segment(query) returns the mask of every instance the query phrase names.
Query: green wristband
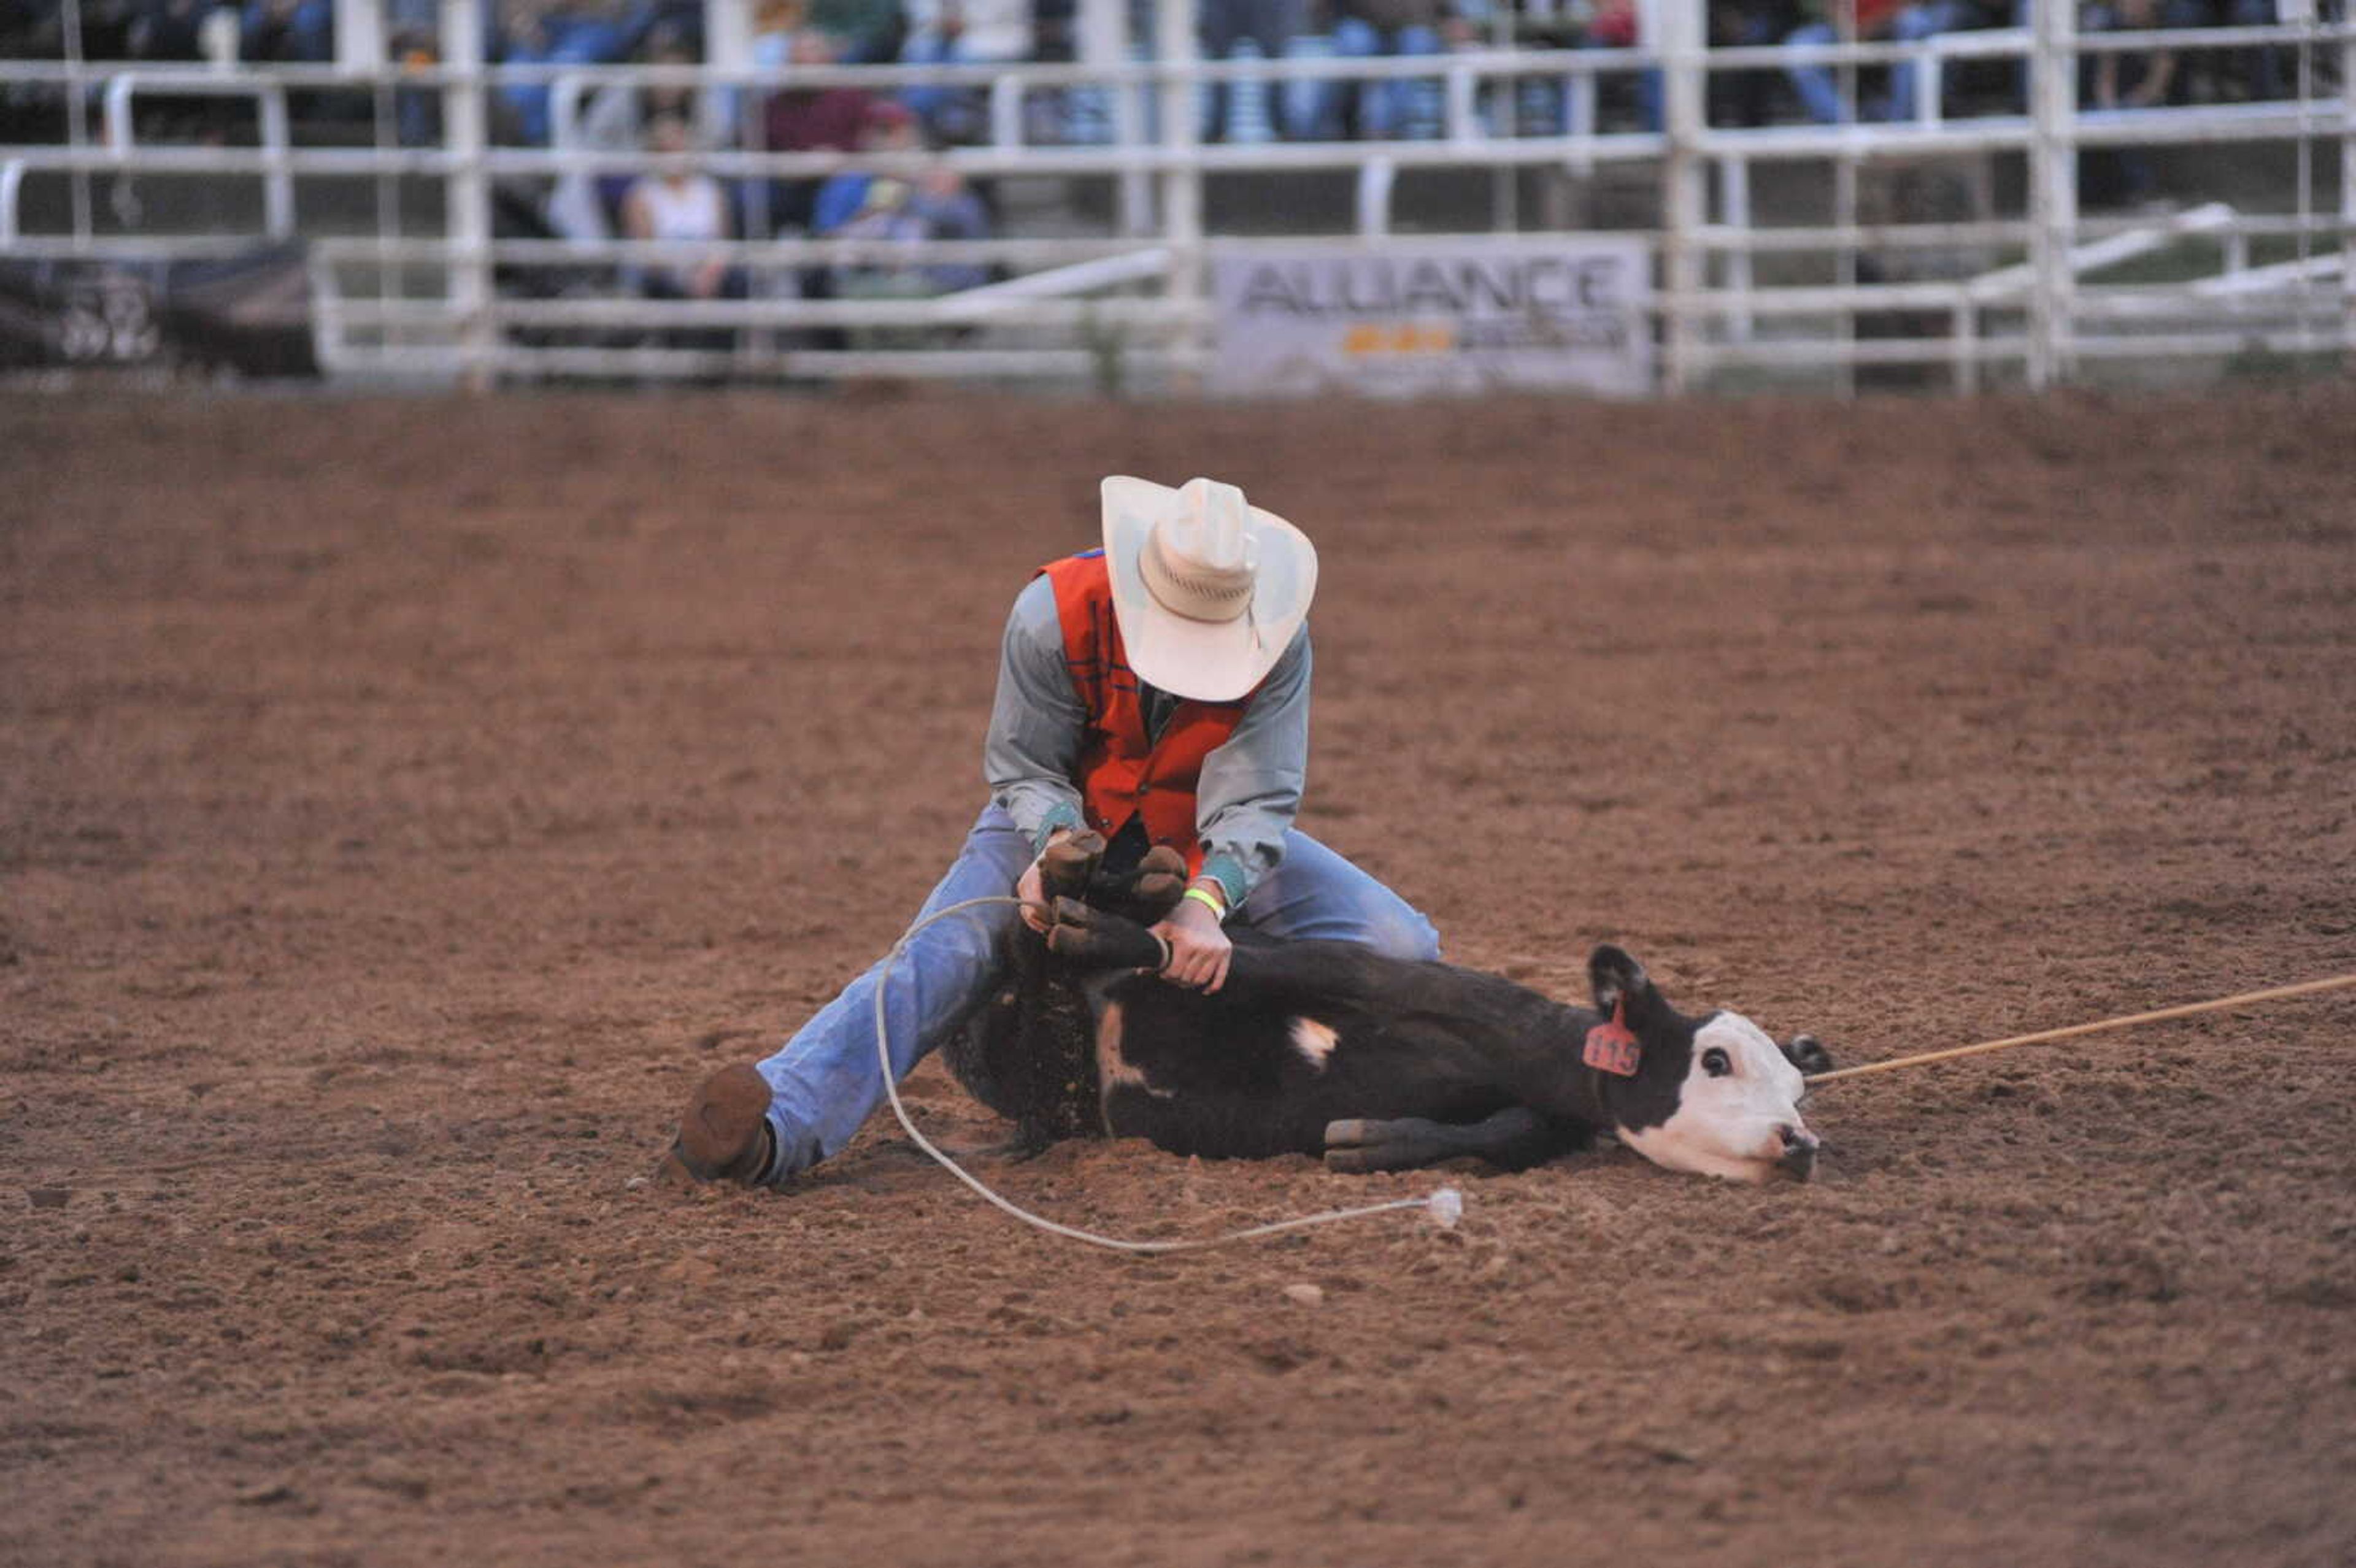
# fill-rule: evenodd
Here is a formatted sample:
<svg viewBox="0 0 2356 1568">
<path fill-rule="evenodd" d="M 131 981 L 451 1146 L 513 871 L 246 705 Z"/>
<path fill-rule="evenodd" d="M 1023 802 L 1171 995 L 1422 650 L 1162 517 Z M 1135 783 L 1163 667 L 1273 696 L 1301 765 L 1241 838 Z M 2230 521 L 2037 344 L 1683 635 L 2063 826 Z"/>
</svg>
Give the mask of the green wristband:
<svg viewBox="0 0 2356 1568">
<path fill-rule="evenodd" d="M 1192 900 L 1199 902 L 1211 911 L 1215 918 L 1223 923 L 1227 912 L 1218 897 L 1208 890 L 1200 886 L 1190 885 L 1182 895 L 1182 900 Z"/>
</svg>

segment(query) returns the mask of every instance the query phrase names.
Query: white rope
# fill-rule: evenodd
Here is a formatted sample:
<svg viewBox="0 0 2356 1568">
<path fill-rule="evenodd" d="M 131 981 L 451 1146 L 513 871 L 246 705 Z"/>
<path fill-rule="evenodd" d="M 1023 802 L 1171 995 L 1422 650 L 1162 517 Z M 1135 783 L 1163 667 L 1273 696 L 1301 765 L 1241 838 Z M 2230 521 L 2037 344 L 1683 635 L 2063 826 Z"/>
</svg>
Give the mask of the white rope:
<svg viewBox="0 0 2356 1568">
<path fill-rule="evenodd" d="M 890 971 L 917 934 L 942 918 L 1001 905 L 1023 905 L 1025 901 L 1010 894 L 969 899 L 945 907 L 919 920 L 895 943 L 880 965 L 875 991 L 874 1027 L 880 1068 L 890 1105 L 907 1135 L 920 1148 L 987 1201 L 1016 1219 L 1045 1232 L 1095 1246 L 1136 1254 L 1160 1254 L 1204 1249 L 1394 1211 L 1424 1210 L 1441 1227 L 1453 1227 L 1462 1211 L 1462 1193 L 1453 1187 L 1441 1187 L 1424 1198 L 1412 1198 L 1301 1216 L 1209 1237 L 1170 1241 L 1140 1241 L 1112 1237 L 1059 1223 L 1022 1209 L 966 1171 L 917 1129 L 898 1095 L 888 1048 L 886 1006 Z"/>
<path fill-rule="evenodd" d="M 2356 987 L 2356 973 L 2240 994 L 2204 1002 L 2188 1004 L 1898 1058 L 1808 1075 L 1805 1081 L 1810 1085 L 1888 1072 L 2037 1043 L 2042 1043 L 2142 1024 L 2194 1016 L 2258 1003 Z"/>
</svg>

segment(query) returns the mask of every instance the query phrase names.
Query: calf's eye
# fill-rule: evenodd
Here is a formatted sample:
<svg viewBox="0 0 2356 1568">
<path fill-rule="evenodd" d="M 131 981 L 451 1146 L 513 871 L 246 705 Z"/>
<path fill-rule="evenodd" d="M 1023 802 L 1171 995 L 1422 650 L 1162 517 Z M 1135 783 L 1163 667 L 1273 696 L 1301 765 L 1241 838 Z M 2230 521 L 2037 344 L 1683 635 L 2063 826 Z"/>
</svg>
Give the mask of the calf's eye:
<svg viewBox="0 0 2356 1568">
<path fill-rule="evenodd" d="M 1708 1048 L 1702 1055 L 1702 1064 L 1707 1073 L 1714 1078 L 1729 1075 L 1731 1071 L 1731 1062 L 1727 1053 L 1722 1048 Z"/>
</svg>

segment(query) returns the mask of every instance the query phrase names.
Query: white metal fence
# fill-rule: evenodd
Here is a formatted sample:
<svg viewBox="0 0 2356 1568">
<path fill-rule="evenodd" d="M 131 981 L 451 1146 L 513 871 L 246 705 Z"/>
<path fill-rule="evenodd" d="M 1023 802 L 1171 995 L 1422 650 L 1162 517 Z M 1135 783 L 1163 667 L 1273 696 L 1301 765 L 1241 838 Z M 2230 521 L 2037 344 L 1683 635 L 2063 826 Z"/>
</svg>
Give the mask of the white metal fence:
<svg viewBox="0 0 2356 1568">
<path fill-rule="evenodd" d="M 1356 244 L 1386 244 L 1401 174 L 1444 168 L 1471 182 L 1539 180 L 1572 198 L 1596 181 L 1633 191 L 1651 205 L 1662 390 L 1801 370 L 1851 383 L 1876 365 L 1926 366 L 1965 389 L 1995 377 L 2051 385 L 2094 360 L 2356 351 L 2356 26 L 2314 18 L 2266 28 L 2081 35 L 2070 4 L 2039 5 L 2033 28 L 1948 33 L 1911 44 L 1704 48 L 1701 0 L 1664 0 L 1653 45 L 1635 50 L 1473 50 L 1420 59 L 1196 59 L 1190 4 L 1163 5 L 1158 64 L 748 69 L 484 65 L 475 0 L 444 0 L 442 65 L 158 69 L 145 65 L 0 61 L 0 89 L 56 92 L 68 111 L 62 143 L 0 146 L 0 253 L 21 257 L 195 253 L 266 237 L 311 239 L 318 353 L 331 372 L 466 379 L 695 374 L 1102 379 L 1183 386 L 1217 349 L 1205 280 L 1212 258 L 1279 241 L 1206 231 L 1204 185 L 1214 176 L 1325 172 L 1353 180 Z M 583 147 L 574 133 L 584 95 L 614 83 L 681 87 L 737 105 L 786 87 L 958 88 L 985 102 L 983 140 L 929 155 L 969 177 L 1091 182 L 1108 192 L 1098 231 L 955 241 L 861 241 L 756 235 L 718 248 L 744 282 L 740 298 L 655 301 L 626 286 L 633 268 L 714 253 L 712 245 L 495 236 L 494 191 L 659 167 L 654 154 Z M 1206 89 L 1265 95 L 1312 83 L 1430 82 L 1427 133 L 1408 141 L 1205 142 L 1200 124 Z M 1907 118 L 1868 124 L 1714 126 L 1705 109 L 1710 75 L 1815 61 L 1856 69 L 1915 61 Z M 2286 51 L 2297 95 L 2273 101 L 2095 112 L 2079 102 L 2080 62 L 2106 54 L 2263 49 Z M 2283 176 L 2179 210 L 2088 215 L 2078 201 L 2081 153 L 2269 147 Z M 699 168 L 749 191 L 756 228 L 767 181 L 815 179 L 848 169 L 908 174 L 906 156 L 761 151 L 755 140 L 696 155 Z M 142 189 L 177 179 L 253 183 L 261 199 L 250 219 L 166 228 L 143 220 Z M 804 281 L 829 269 L 871 267 L 914 277 L 948 265 L 993 268 L 995 281 L 931 296 L 813 298 Z M 240 104 L 236 145 L 143 138 L 141 103 L 198 98 Z M 1968 60 L 2008 60 L 2025 75 L 2028 112 L 1950 114 L 1945 73 Z M 549 88 L 556 134 L 549 146 L 498 145 L 490 135 L 489 93 L 532 84 Z M 1822 221 L 1770 220 L 1756 196 L 1759 170 L 1805 170 L 1830 187 Z M 1604 127 L 1601 84 L 1660 72 L 1661 127 Z M 365 101 L 365 137 L 341 145 L 299 136 L 290 99 Z M 368 219 L 326 233 L 305 206 L 333 187 L 374 193 Z M 1919 211 L 1889 195 L 1912 181 L 1944 195 Z M 2019 183 L 2026 197 L 2004 211 L 1997 184 Z M 436 193 L 428 219 L 412 211 L 418 190 Z"/>
</svg>

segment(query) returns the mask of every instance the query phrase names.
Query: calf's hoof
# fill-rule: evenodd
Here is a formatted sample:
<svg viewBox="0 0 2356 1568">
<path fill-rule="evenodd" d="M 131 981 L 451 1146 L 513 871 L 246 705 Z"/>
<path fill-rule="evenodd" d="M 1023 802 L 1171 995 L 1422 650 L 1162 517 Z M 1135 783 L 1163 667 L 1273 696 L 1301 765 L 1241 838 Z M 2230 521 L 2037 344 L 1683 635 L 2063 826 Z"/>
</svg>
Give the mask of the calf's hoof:
<svg viewBox="0 0 2356 1568">
<path fill-rule="evenodd" d="M 1526 1107 L 1506 1107 L 1473 1124 L 1453 1124 L 1418 1118 L 1377 1120 L 1341 1120 L 1329 1123 L 1325 1132 L 1325 1160 L 1330 1169 L 1353 1172 L 1412 1168 L 1459 1157 L 1474 1157 L 1504 1169 L 1524 1169 L 1566 1149 L 1566 1137 Z"/>
<path fill-rule="evenodd" d="M 1347 1174 L 1414 1168 L 1433 1163 L 1456 1152 L 1438 1124 L 1416 1118 L 1384 1120 L 1336 1120 L 1326 1125 L 1323 1160 L 1329 1169 Z"/>
<path fill-rule="evenodd" d="M 1050 951 L 1077 966 L 1088 969 L 1159 968 L 1168 955 L 1159 937 L 1136 923 L 1106 912 L 1069 897 L 1056 900 L 1055 921 L 1046 937 Z"/>
<path fill-rule="evenodd" d="M 1159 844 L 1147 852 L 1138 867 L 1127 893 L 1138 910 L 1141 920 L 1149 923 L 1162 919 L 1182 900 L 1187 881 L 1185 859 L 1174 848 Z"/>
<path fill-rule="evenodd" d="M 665 1164 L 667 1171 L 675 1161 L 678 1170 L 695 1181 L 752 1185 L 765 1174 L 772 1159 L 774 1140 L 766 1117 L 771 1103 L 771 1088 L 752 1065 L 740 1063 L 719 1069 L 698 1085 L 682 1115 L 680 1131 Z"/>
<path fill-rule="evenodd" d="M 1039 859 L 1043 889 L 1049 901 L 1085 898 L 1107 845 L 1103 836 L 1090 830 L 1080 830 L 1051 842 L 1041 853 Z"/>
</svg>

